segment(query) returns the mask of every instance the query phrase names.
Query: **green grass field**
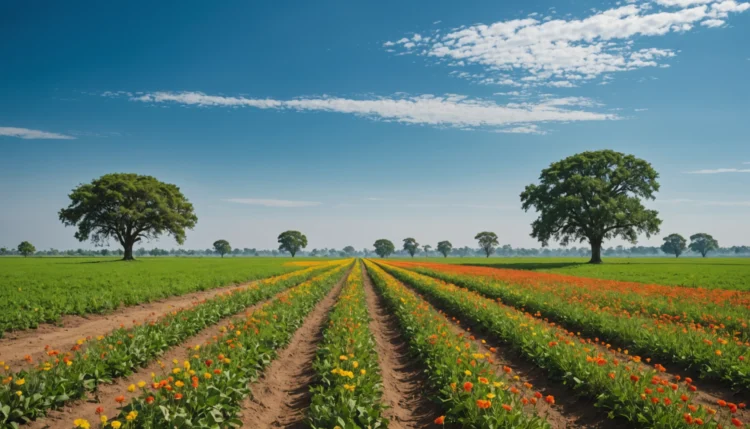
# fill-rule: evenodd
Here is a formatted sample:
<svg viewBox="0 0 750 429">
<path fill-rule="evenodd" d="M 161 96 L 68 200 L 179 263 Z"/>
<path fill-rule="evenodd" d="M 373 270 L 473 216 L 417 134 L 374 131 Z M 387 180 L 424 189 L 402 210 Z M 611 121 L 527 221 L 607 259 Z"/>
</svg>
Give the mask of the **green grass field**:
<svg viewBox="0 0 750 429">
<path fill-rule="evenodd" d="M 750 290 L 750 258 L 605 258 L 604 263 L 599 265 L 587 265 L 588 258 L 429 258 L 430 262 L 479 265 L 510 269 L 517 269 L 564 274 L 585 277 L 658 284 L 736 290 Z M 414 258 L 419 261 L 425 258 Z"/>
<path fill-rule="evenodd" d="M 5 330 L 35 327 L 38 323 L 58 320 L 61 315 L 107 312 L 122 305 L 132 305 L 166 297 L 238 283 L 280 274 L 302 268 L 304 266 L 291 264 L 292 260 L 288 258 L 145 258 L 130 263 L 108 258 L 31 258 L 6 257 L 0 259 L 0 336 Z M 304 261 L 295 258 L 294 262 Z"/>
</svg>

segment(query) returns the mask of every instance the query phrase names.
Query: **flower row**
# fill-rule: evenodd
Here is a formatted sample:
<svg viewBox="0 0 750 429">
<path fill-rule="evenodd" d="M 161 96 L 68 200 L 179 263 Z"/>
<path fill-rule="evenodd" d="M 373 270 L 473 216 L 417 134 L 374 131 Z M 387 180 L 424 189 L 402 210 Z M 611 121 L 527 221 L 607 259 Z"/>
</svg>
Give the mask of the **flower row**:
<svg viewBox="0 0 750 429">
<path fill-rule="evenodd" d="M 357 263 L 349 275 L 338 301 L 331 313 L 313 364 L 317 377 L 309 411 L 309 421 L 312 428 L 328 429 L 337 426 L 344 428 L 365 427 L 387 427 L 388 421 L 382 415 L 384 407 L 380 401 L 382 394 L 382 381 L 375 346 L 375 340 L 369 328 L 369 316 L 365 300 L 361 264 Z"/>
<path fill-rule="evenodd" d="M 87 392 L 95 390 L 98 384 L 132 373 L 134 369 L 144 365 L 165 351 L 224 318 L 235 314 L 284 290 L 332 268 L 328 265 L 294 272 L 256 282 L 251 286 L 223 294 L 184 310 L 173 312 L 159 319 L 141 324 L 137 323 L 131 328 L 122 327 L 108 334 L 92 338 L 81 338 L 69 351 L 47 350 L 48 360 L 39 363 L 36 367 L 15 372 L 6 366 L 0 377 L 0 425 L 21 424 L 45 415 L 48 409 L 60 407 L 69 400 L 85 397 Z"/>
<path fill-rule="evenodd" d="M 384 264 L 384 269 L 419 292 L 431 298 L 447 311 L 476 322 L 479 327 L 510 346 L 523 356 L 548 372 L 551 377 L 559 379 L 581 393 L 595 399 L 598 406 L 610 410 L 609 416 L 626 419 L 635 427 L 671 429 L 699 424 L 708 427 L 726 427 L 730 424 L 743 425 L 734 415 L 742 405 L 734 405 L 723 411 L 697 402 L 697 388 L 689 378 L 670 377 L 663 366 L 657 364 L 652 367 L 642 364 L 639 357 L 621 354 L 609 348 L 590 343 L 570 332 L 510 307 L 502 305 L 475 292 L 416 273 Z"/>
<path fill-rule="evenodd" d="M 493 357 L 488 354 L 482 354 L 472 340 L 452 332 L 449 320 L 420 297 L 405 287 L 373 263 L 366 261 L 367 269 L 378 291 L 398 320 L 401 332 L 411 349 L 424 366 L 434 398 L 442 405 L 445 415 L 436 417 L 437 424 L 455 424 L 463 427 L 482 428 L 550 428 L 549 423 L 535 414 L 537 400 L 555 401 L 552 397 L 543 398 L 541 394 L 532 390 L 532 386 L 516 387 L 509 367 L 497 374 L 493 365 Z"/>
</svg>

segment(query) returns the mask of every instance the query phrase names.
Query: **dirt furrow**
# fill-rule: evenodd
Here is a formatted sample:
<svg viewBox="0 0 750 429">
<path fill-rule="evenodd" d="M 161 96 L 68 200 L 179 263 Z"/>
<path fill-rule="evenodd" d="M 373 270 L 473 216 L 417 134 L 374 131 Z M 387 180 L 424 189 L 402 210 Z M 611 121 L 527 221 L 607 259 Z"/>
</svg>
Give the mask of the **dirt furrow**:
<svg viewBox="0 0 750 429">
<path fill-rule="evenodd" d="M 14 370 L 18 370 L 30 367 L 47 357 L 45 347 L 54 350 L 69 350 L 79 339 L 101 335 L 105 335 L 123 326 L 130 326 L 135 322 L 143 322 L 156 319 L 171 312 L 191 307 L 201 302 L 215 297 L 220 294 L 243 288 L 258 282 L 254 281 L 238 285 L 228 286 L 169 298 L 158 301 L 120 308 L 108 314 L 100 315 L 93 314 L 85 316 L 63 316 L 60 326 L 49 324 L 44 324 L 35 329 L 7 332 L 6 337 L 0 340 L 0 361 L 3 361 Z M 32 358 L 31 364 L 26 359 L 27 355 Z"/>
<path fill-rule="evenodd" d="M 144 381 L 150 386 L 152 378 L 151 373 L 161 374 L 164 370 L 162 364 L 168 369 L 172 368 L 172 361 L 176 360 L 180 362 L 187 360 L 193 352 L 193 347 L 198 344 L 202 345 L 209 341 L 214 339 L 221 335 L 220 329 L 242 314 L 249 314 L 274 299 L 277 295 L 267 300 L 263 301 L 247 308 L 242 312 L 225 318 L 178 345 L 169 349 L 162 355 L 147 366 L 139 369 L 133 374 L 127 377 L 118 378 L 111 384 L 99 385 L 97 394 L 90 394 L 88 400 L 81 400 L 73 402 L 62 409 L 50 411 L 46 417 L 24 426 L 31 429 L 69 429 L 74 419 L 83 418 L 91 422 L 96 422 L 100 419 L 96 414 L 96 408 L 103 407 L 105 416 L 114 417 L 119 413 L 118 404 L 115 400 L 119 395 L 124 397 L 124 405 L 128 404 L 132 398 L 137 397 L 140 391 L 128 392 L 128 386 Z M 283 290 L 280 294 L 287 292 Z"/>
<path fill-rule="evenodd" d="M 398 323 L 394 315 L 388 311 L 382 298 L 375 291 L 366 269 L 363 269 L 363 275 L 367 307 L 371 320 L 369 326 L 375 338 L 379 365 L 383 382 L 383 395 L 382 400 L 389 408 L 384 411 L 384 415 L 390 422 L 389 427 L 397 429 L 402 428 L 425 428 L 433 426 L 433 420 L 440 415 L 440 409 L 437 405 L 429 401 L 424 393 L 427 388 L 425 377 L 417 362 L 410 358 L 408 344 L 402 337 L 399 331 Z"/>
<path fill-rule="evenodd" d="M 251 385 L 252 395 L 243 403 L 240 418 L 244 427 L 257 428 L 281 427 L 286 428 L 306 428 L 305 421 L 311 398 L 310 386 L 316 377 L 312 365 L 328 316 L 339 295 L 348 276 L 348 271 L 325 298 L 319 302 L 292 337 L 290 343 L 279 353 L 257 382 Z"/>
</svg>

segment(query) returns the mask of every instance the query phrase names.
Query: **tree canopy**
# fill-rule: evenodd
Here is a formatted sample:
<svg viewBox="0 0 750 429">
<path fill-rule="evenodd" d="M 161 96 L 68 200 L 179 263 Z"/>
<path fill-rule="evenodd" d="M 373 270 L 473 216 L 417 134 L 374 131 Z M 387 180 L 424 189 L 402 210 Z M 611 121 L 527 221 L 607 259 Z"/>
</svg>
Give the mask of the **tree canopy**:
<svg viewBox="0 0 750 429">
<path fill-rule="evenodd" d="M 345 254 L 350 255 L 354 254 L 356 251 L 354 247 L 352 246 L 347 246 L 342 249 Z"/>
<path fill-rule="evenodd" d="M 414 254 L 418 252 L 419 248 L 419 244 L 414 238 L 408 237 L 410 238 L 405 238 L 403 241 L 403 249 L 407 251 L 411 256 L 413 258 Z"/>
<path fill-rule="evenodd" d="M 111 239 L 115 239 L 124 247 L 124 260 L 133 260 L 133 245 L 143 239 L 152 239 L 164 234 L 171 235 L 179 245 L 184 243 L 186 229 L 191 229 L 197 224 L 197 217 L 194 213 L 192 205 L 176 185 L 160 182 L 155 177 L 126 173 L 106 174 L 88 184 L 82 184 L 75 188 L 69 196 L 71 202 L 68 207 L 60 210 L 59 218 L 65 226 L 77 226 L 75 238 L 81 241 L 91 240 L 95 245 L 104 245 Z"/>
<path fill-rule="evenodd" d="M 385 239 L 379 239 L 373 244 L 376 254 L 383 258 L 386 258 L 395 251 L 395 247 L 393 243 L 389 240 Z"/>
<path fill-rule="evenodd" d="M 699 253 L 704 257 L 706 257 L 707 253 L 711 251 L 719 248 L 718 241 L 709 234 L 705 233 L 698 233 L 690 236 L 691 243 L 689 245 L 690 250 Z"/>
<path fill-rule="evenodd" d="M 307 239 L 305 235 L 298 231 L 289 230 L 282 233 L 278 236 L 279 250 L 289 252 L 293 258 L 298 251 L 305 248 L 308 244 Z"/>
<path fill-rule="evenodd" d="M 227 240 L 221 239 L 214 242 L 213 245 L 215 252 L 220 254 L 222 258 L 226 254 L 231 253 L 232 249 L 229 242 Z"/>
<path fill-rule="evenodd" d="M 35 253 L 36 251 L 35 247 L 29 242 L 27 241 L 23 241 L 18 245 L 17 249 L 19 253 L 25 257 L 26 257 Z"/>
<path fill-rule="evenodd" d="M 523 210 L 535 209 L 540 216 L 532 223 L 532 237 L 538 239 L 546 247 L 552 238 L 565 246 L 572 241 L 589 241 L 592 252 L 590 263 L 601 263 L 601 248 L 604 240 L 620 237 L 636 244 L 638 234 L 644 234 L 648 237 L 659 232 L 661 222 L 656 211 L 647 209 L 642 205 L 641 199 L 654 199 L 654 193 L 659 191 L 658 174 L 649 163 L 633 156 L 609 150 L 579 153 L 552 164 L 541 172 L 539 184 L 528 185 L 520 196 Z"/>
<path fill-rule="evenodd" d="M 499 243 L 497 235 L 493 232 L 484 231 L 479 233 L 475 237 L 475 239 L 478 240 L 480 246 L 485 253 L 488 258 L 494 251 L 496 247 Z"/>
<path fill-rule="evenodd" d="M 437 245 L 437 250 L 441 253 L 447 258 L 448 254 L 451 252 L 453 247 L 450 241 L 440 241 Z"/>
<path fill-rule="evenodd" d="M 673 254 L 678 258 L 686 249 L 686 241 L 684 237 L 679 234 L 672 234 L 663 238 L 664 242 L 661 247 L 661 250 L 665 253 L 669 254 Z"/>
</svg>

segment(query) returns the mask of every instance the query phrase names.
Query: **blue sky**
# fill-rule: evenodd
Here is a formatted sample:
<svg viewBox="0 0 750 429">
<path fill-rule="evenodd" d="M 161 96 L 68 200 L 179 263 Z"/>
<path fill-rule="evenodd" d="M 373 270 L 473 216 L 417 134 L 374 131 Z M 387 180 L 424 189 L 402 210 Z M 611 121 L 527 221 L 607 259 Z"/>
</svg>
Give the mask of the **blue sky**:
<svg viewBox="0 0 750 429">
<path fill-rule="evenodd" d="M 646 158 L 660 172 L 662 189 L 652 206 L 662 213 L 664 234 L 710 232 L 724 245 L 750 244 L 750 181 L 750 3 L 734 0 L 640 0 L 632 2 L 457 1 L 302 2 L 47 2 L 44 7 L 6 1 L 0 5 L 0 198 L 0 246 L 30 240 L 39 248 L 81 246 L 56 218 L 72 187 L 114 170 L 149 174 L 178 185 L 196 206 L 199 224 L 188 236 L 186 247 L 202 248 L 223 237 L 236 246 L 270 248 L 281 230 L 298 229 L 308 234 L 311 247 L 371 246 L 374 239 L 413 236 L 426 245 L 448 238 L 456 245 L 472 245 L 475 232 L 490 229 L 515 247 L 538 245 L 528 236 L 534 215 L 521 211 L 518 195 L 549 163 L 583 150 L 610 148 Z M 172 247 L 170 239 L 149 244 Z M 657 237 L 640 243 L 659 243 Z"/>
</svg>

